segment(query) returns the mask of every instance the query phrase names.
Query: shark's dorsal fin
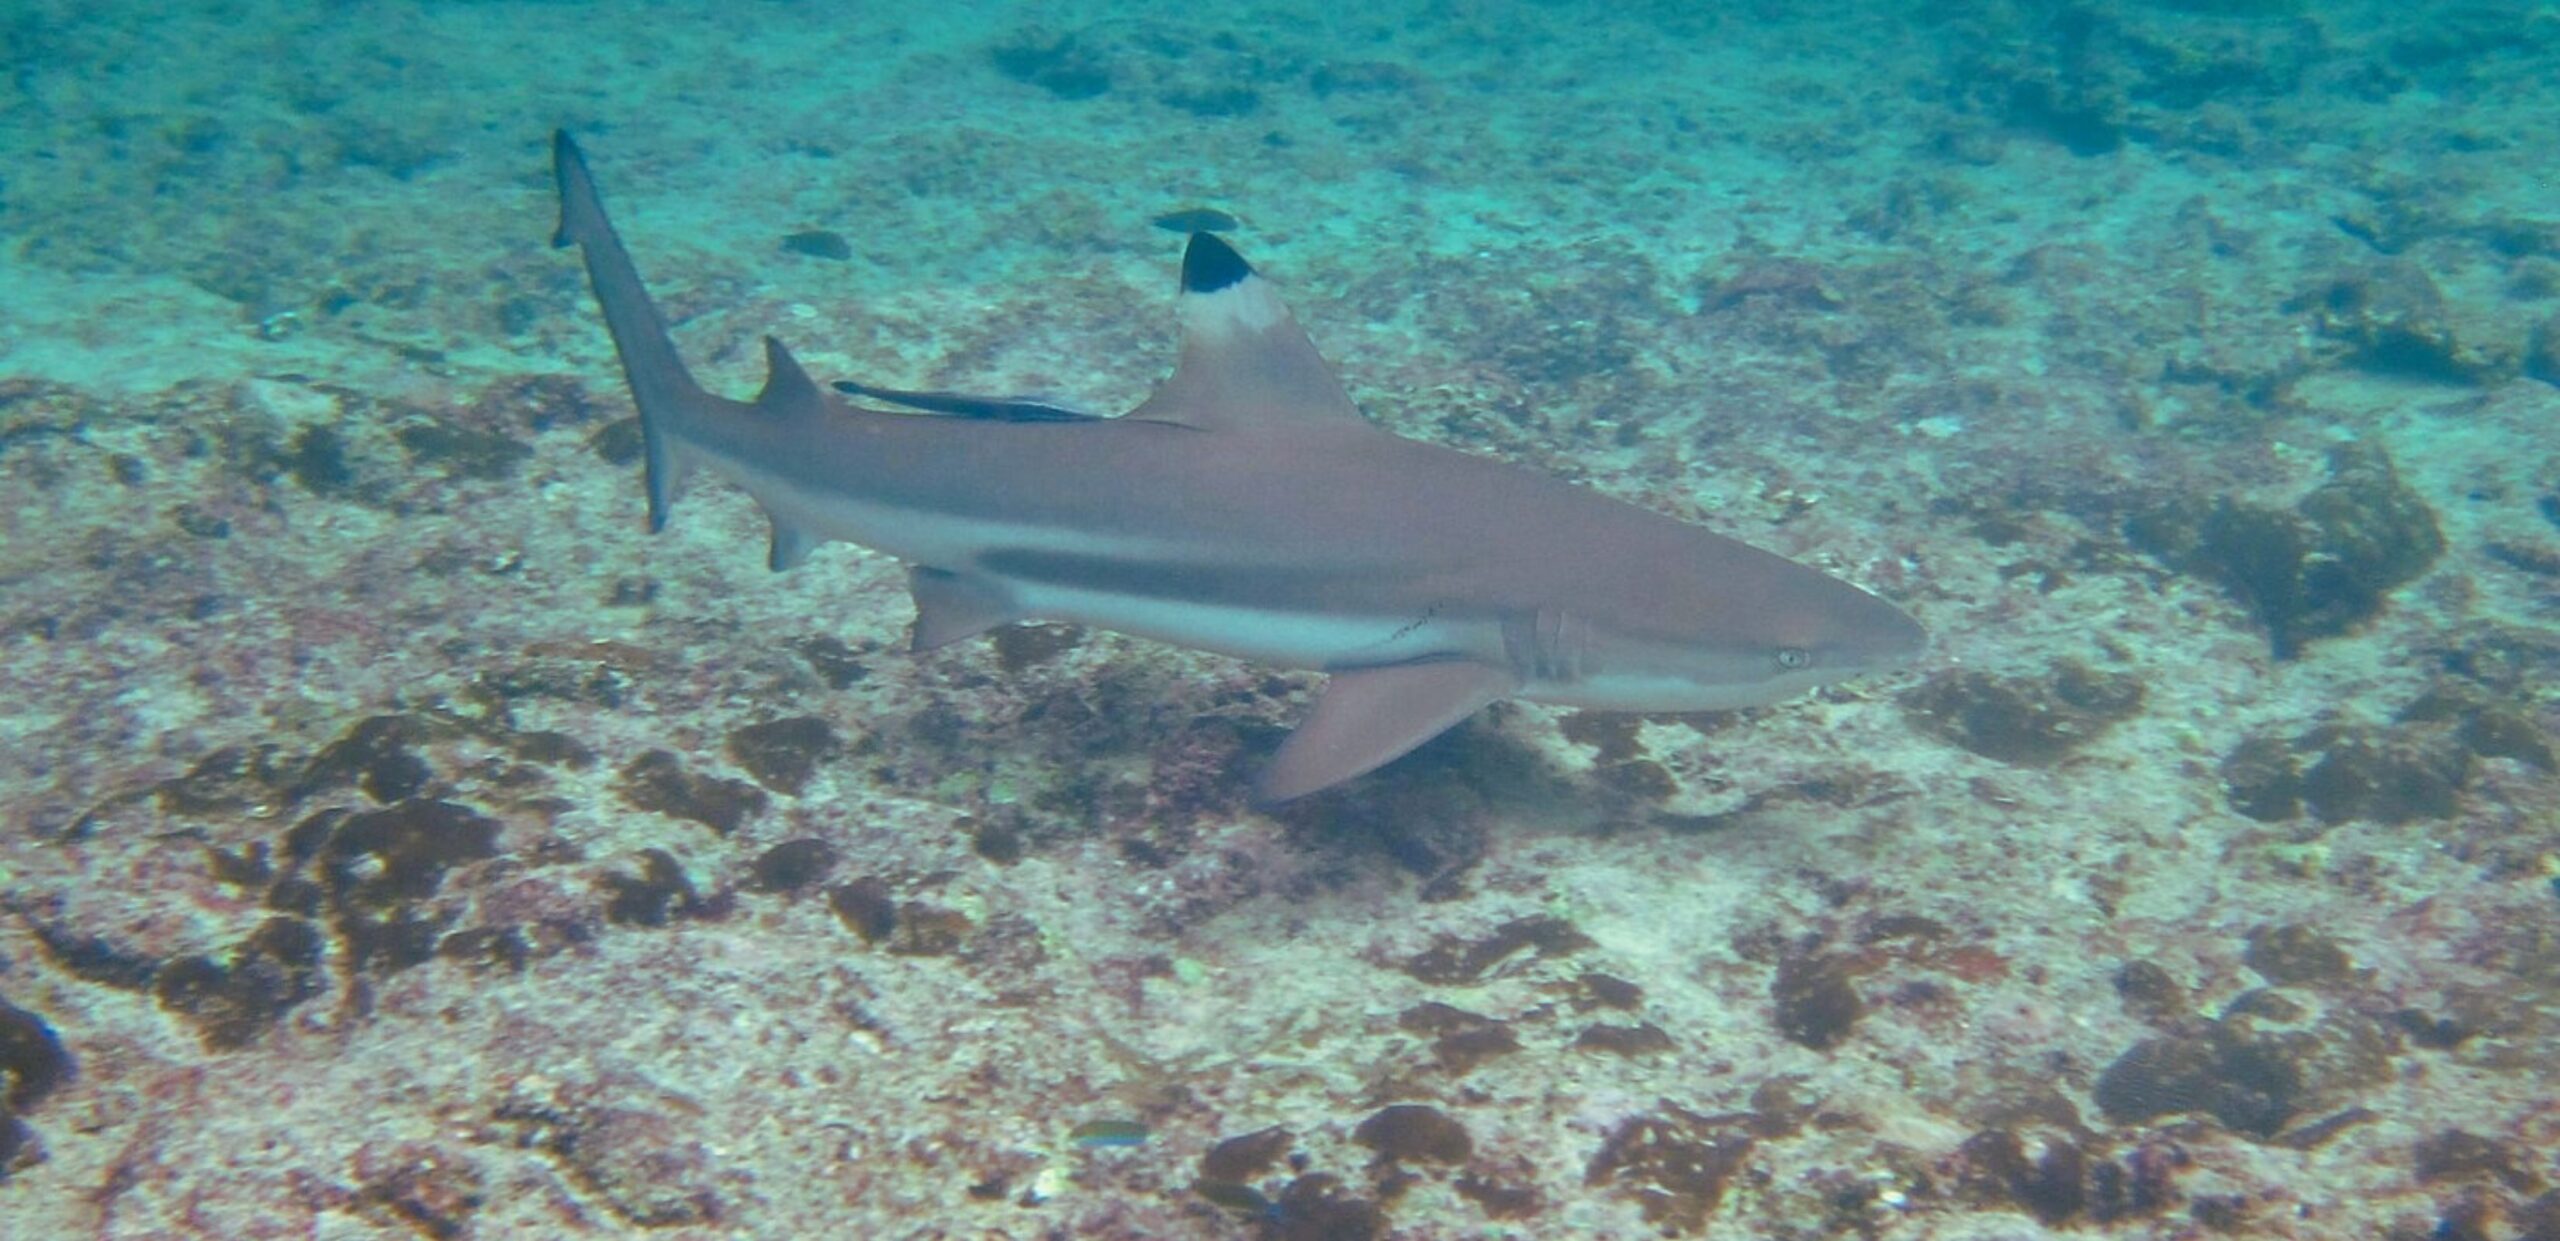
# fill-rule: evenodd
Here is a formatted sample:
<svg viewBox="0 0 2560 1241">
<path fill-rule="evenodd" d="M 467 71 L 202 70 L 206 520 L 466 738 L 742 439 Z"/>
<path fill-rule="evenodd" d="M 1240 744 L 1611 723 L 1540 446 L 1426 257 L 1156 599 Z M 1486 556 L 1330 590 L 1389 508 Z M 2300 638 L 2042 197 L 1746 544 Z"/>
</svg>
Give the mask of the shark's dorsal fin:
<svg viewBox="0 0 2560 1241">
<path fill-rule="evenodd" d="M 1175 372 L 1128 417 L 1212 429 L 1296 423 L 1357 422 L 1362 418 L 1335 373 L 1294 320 L 1273 289 L 1236 251 L 1211 233 L 1192 233 L 1183 262 L 1179 312 L 1182 339 Z"/>
</svg>

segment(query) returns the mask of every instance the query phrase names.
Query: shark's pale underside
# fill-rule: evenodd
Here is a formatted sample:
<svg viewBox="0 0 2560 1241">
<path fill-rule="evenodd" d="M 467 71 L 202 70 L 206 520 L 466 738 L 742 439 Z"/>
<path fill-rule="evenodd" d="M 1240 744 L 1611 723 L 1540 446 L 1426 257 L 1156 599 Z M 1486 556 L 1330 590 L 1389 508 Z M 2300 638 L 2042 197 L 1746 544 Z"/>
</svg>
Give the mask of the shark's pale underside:
<svg viewBox="0 0 2560 1241">
<path fill-rule="evenodd" d="M 789 569 L 828 539 L 866 545 L 906 562 L 916 611 L 912 648 L 930 650 L 1028 617 L 1077 623 L 1331 675 L 1313 709 L 1261 772 L 1255 795 L 1265 805 L 1324 789 L 1387 763 L 1495 700 L 1510 697 L 1612 710 L 1693 711 L 1755 705 L 1910 660 L 1925 644 L 1924 630 L 1895 607 L 1815 569 L 1530 470 L 1390 434 L 1369 423 L 1266 281 L 1216 236 L 1193 234 L 1182 263 L 1179 364 L 1150 397 L 1123 417 L 1100 418 L 1033 401 L 845 386 L 845 390 L 937 413 L 859 409 L 813 383 L 778 340 L 766 338 L 767 382 L 751 403 L 710 395 L 691 378 L 603 209 L 579 149 L 563 132 L 554 142 L 562 214 L 556 245 L 578 244 L 641 416 L 650 529 L 661 528 L 685 478 L 698 468 L 743 486 L 771 519 L 770 565 Z"/>
</svg>

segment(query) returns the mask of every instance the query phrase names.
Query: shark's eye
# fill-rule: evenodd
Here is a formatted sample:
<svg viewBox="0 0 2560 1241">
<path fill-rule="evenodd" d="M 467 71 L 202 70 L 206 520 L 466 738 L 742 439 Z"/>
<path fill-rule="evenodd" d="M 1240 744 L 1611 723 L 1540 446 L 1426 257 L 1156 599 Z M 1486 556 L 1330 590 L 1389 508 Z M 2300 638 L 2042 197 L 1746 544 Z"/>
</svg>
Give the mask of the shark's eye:
<svg viewBox="0 0 2560 1241">
<path fill-rule="evenodd" d="M 1798 670 L 1808 667 L 1813 662 L 1811 653 L 1803 648 L 1785 647 L 1777 651 L 1776 660 L 1779 667 L 1784 670 Z"/>
</svg>

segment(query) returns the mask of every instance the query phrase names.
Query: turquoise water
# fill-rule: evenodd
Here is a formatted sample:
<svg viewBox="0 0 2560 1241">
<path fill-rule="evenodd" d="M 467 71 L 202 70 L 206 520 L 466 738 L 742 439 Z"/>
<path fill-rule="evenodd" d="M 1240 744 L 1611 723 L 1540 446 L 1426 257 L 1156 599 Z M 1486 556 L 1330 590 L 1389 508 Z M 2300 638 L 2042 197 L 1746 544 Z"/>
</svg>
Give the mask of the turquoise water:
<svg viewBox="0 0 2560 1241">
<path fill-rule="evenodd" d="M 2526 4 L 1678 5 L 611 5 L 536 2 L 318 6 L 19 3 L 0 15 L 11 80 L 0 124 L 0 1231 L 11 1237 L 2022 1237 L 2028 1235 L 2560 1238 L 2551 1064 L 2560 1062 L 2560 201 L 2560 17 Z M 552 132 L 574 132 L 688 362 L 713 391 L 750 397 L 772 333 L 818 377 L 1127 410 L 1173 366 L 1181 227 L 1215 226 L 1269 278 L 1376 424 L 1557 476 L 1820 568 L 1905 608 L 1934 635 L 1919 665 L 1735 713 L 1643 717 L 1501 703 L 1372 776 L 1264 814 L 1245 795 L 1322 680 L 1078 626 L 1034 625 L 912 656 L 904 567 L 842 543 L 777 576 L 752 502 L 705 477 L 664 533 L 647 534 L 632 406 L 576 256 L 553 249 Z"/>
</svg>

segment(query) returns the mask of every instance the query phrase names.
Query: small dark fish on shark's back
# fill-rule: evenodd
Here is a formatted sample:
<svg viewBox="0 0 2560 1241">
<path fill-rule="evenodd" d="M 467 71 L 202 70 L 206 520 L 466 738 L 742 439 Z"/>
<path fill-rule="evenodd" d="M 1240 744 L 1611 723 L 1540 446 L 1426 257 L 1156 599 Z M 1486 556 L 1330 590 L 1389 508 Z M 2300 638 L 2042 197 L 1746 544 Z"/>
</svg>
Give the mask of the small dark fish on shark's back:
<svg viewBox="0 0 2560 1241">
<path fill-rule="evenodd" d="M 1215 233 L 1232 232 L 1240 227 L 1239 221 L 1230 214 L 1213 208 L 1193 207 L 1168 212 L 1154 217 L 1151 222 L 1155 227 L 1177 233 L 1187 234 L 1201 232 Z"/>
</svg>

